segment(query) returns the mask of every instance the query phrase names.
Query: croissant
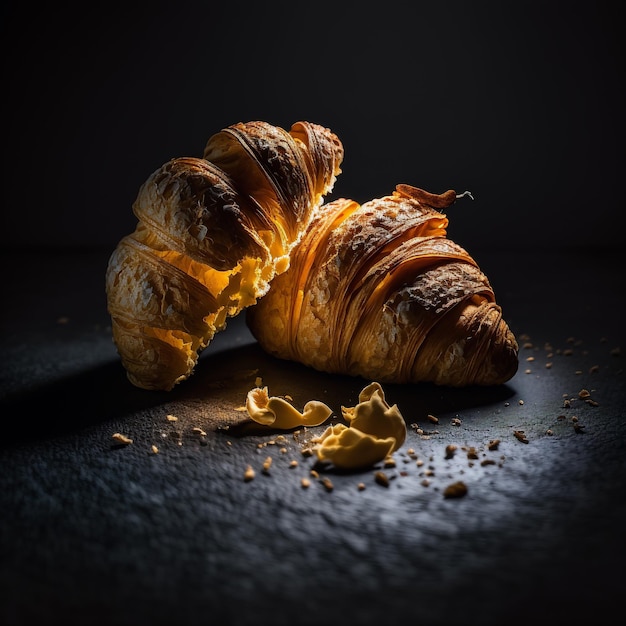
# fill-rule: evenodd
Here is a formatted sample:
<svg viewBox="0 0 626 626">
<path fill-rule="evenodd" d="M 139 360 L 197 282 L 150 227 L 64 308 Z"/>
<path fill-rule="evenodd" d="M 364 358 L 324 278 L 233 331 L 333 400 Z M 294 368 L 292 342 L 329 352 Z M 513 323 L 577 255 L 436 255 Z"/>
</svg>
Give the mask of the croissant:
<svg viewBox="0 0 626 626">
<path fill-rule="evenodd" d="M 289 132 L 264 122 L 250 122 L 231 125 L 208 139 L 202 158 L 189 157 L 175 158 L 153 172 L 140 188 L 132 209 L 138 221 L 135 231 L 121 240 L 109 259 L 106 272 L 107 307 L 112 321 L 113 339 L 130 381 L 142 389 L 169 390 L 192 373 L 201 352 L 228 320 L 265 294 L 273 277 L 287 270 L 291 250 L 306 229 L 314 211 L 332 189 L 343 158 L 343 145 L 331 130 L 308 122 L 295 122 Z"/>
<path fill-rule="evenodd" d="M 353 375 L 381 382 L 406 383 L 428 382 L 450 386 L 504 384 L 518 369 L 518 345 L 502 314 L 489 281 L 472 257 L 461 247 L 446 237 L 447 217 L 439 211 L 449 207 L 458 196 L 453 190 L 437 195 L 406 185 L 398 185 L 392 195 L 360 204 L 348 199 L 339 199 L 319 207 L 309 227 L 292 252 L 289 270 L 273 279 L 271 290 L 246 312 L 248 326 L 263 349 L 280 358 L 293 360 L 326 372 Z"/>
</svg>

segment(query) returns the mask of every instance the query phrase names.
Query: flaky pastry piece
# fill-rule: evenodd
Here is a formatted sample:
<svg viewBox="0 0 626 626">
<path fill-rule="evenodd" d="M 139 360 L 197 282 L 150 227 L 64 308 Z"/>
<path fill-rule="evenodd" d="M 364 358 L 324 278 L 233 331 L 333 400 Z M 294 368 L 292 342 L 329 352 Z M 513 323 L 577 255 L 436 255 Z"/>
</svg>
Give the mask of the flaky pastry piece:
<svg viewBox="0 0 626 626">
<path fill-rule="evenodd" d="M 107 306 L 112 320 L 113 338 L 130 381 L 142 389 L 169 390 L 192 373 L 201 352 L 228 320 L 265 294 L 273 277 L 288 268 L 290 251 L 309 224 L 313 211 L 333 188 L 343 157 L 343 145 L 329 129 L 304 121 L 294 123 L 289 132 L 264 122 L 256 121 L 231 125 L 209 138 L 202 158 L 186 157 L 172 159 L 150 175 L 140 189 L 132 210 L 139 221 L 134 232 L 121 240 L 109 260 L 106 275 Z"/>
<path fill-rule="evenodd" d="M 451 386 L 504 384 L 518 369 L 518 343 L 504 319 L 489 281 L 470 254 L 447 237 L 448 218 L 440 211 L 450 206 L 459 196 L 452 190 L 439 195 L 406 185 L 398 185 L 392 195 L 360 204 L 348 199 L 339 199 L 321 206 L 304 236 L 292 251 L 290 269 L 274 279 L 267 295 L 247 311 L 247 324 L 263 349 L 277 357 L 297 361 L 322 371 L 352 375 L 382 382 L 401 383 L 429 382 Z"/>
</svg>

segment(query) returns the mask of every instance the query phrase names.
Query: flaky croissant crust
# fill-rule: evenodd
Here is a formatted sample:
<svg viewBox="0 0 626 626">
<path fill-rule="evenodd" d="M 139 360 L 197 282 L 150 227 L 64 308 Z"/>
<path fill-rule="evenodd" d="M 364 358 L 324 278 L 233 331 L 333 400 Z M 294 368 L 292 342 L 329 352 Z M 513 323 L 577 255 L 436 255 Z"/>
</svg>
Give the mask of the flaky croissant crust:
<svg viewBox="0 0 626 626">
<path fill-rule="evenodd" d="M 454 386 L 502 384 L 511 378 L 518 369 L 518 343 L 505 321 L 489 281 L 472 257 L 461 247 L 446 237 L 448 218 L 437 210 L 447 208 L 458 196 L 452 190 L 438 196 L 408 185 L 399 185 L 391 195 L 362 204 L 343 198 L 319 207 L 305 235 L 291 253 L 290 269 L 273 280 L 270 292 L 246 313 L 249 327 L 263 348 L 276 356 L 301 362 L 322 371 L 362 376 L 367 379 L 393 383 L 426 382 Z"/>
<path fill-rule="evenodd" d="M 134 232 L 122 239 L 109 259 L 106 275 L 107 306 L 112 320 L 113 338 L 131 383 L 143 388 L 168 390 L 191 374 L 201 352 L 228 320 L 265 294 L 273 277 L 288 268 L 290 251 L 308 225 L 313 212 L 333 186 L 343 158 L 343 145 L 329 129 L 307 122 L 296 122 L 288 132 L 266 122 L 236 123 L 209 138 L 202 158 L 186 157 L 173 159 L 151 174 L 140 189 L 132 209 L 139 221 Z"/>
</svg>

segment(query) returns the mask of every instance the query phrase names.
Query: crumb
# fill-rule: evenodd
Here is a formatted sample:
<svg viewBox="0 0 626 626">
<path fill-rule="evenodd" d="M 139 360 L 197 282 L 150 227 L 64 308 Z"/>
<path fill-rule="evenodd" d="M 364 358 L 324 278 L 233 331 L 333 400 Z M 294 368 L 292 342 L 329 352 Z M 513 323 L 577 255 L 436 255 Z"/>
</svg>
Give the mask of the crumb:
<svg viewBox="0 0 626 626">
<path fill-rule="evenodd" d="M 334 486 L 331 480 L 327 477 L 321 477 L 320 481 L 328 493 L 334 489 Z"/>
<path fill-rule="evenodd" d="M 389 480 L 388 475 L 381 471 L 377 471 L 374 476 L 375 480 L 376 483 L 382 486 L 387 487 L 389 486 Z"/>
<path fill-rule="evenodd" d="M 466 484 L 462 481 L 458 481 L 447 486 L 443 492 L 444 498 L 457 498 L 462 497 L 466 495 L 468 491 Z"/>
<path fill-rule="evenodd" d="M 529 441 L 525 435 L 524 431 L 520 430 L 514 430 L 514 435 L 520 442 L 525 443 L 527 444 Z"/>
<path fill-rule="evenodd" d="M 304 488 L 308 488 L 310 485 L 311 484 L 309 479 L 305 477 L 302 477 L 300 483 L 301 481 L 301 487 Z"/>
<path fill-rule="evenodd" d="M 478 454 L 475 447 L 473 447 L 473 446 L 469 448 L 467 452 L 467 457 L 470 459 L 478 459 Z"/>
<path fill-rule="evenodd" d="M 251 465 L 247 465 L 247 466 L 244 472 L 244 481 L 248 482 L 249 481 L 253 480 L 255 476 L 255 472 Z"/>
<path fill-rule="evenodd" d="M 431 423 L 437 424 L 439 423 L 439 419 L 435 416 L 431 414 L 429 414 L 428 413 L 427 418 Z"/>
<path fill-rule="evenodd" d="M 152 453 L 154 454 L 158 454 L 159 452 L 159 450 L 157 446 L 156 445 L 152 445 L 151 448 Z"/>
<path fill-rule="evenodd" d="M 365 483 L 361 482 L 360 481 L 357 485 L 357 489 L 360 491 L 361 491 L 365 490 L 366 486 Z"/>
<path fill-rule="evenodd" d="M 168 414 L 166 417 L 167 420 L 171 422 L 175 422 L 178 421 L 178 417 L 174 416 L 175 415 Z"/>
<path fill-rule="evenodd" d="M 450 444 L 446 446 L 445 451 L 445 458 L 447 459 L 451 459 L 454 455 L 455 452 L 457 448 L 457 446 L 453 444 Z"/>
<path fill-rule="evenodd" d="M 130 438 L 120 433 L 115 433 L 111 436 L 116 442 L 121 444 L 128 445 L 133 443 L 133 439 Z"/>
</svg>

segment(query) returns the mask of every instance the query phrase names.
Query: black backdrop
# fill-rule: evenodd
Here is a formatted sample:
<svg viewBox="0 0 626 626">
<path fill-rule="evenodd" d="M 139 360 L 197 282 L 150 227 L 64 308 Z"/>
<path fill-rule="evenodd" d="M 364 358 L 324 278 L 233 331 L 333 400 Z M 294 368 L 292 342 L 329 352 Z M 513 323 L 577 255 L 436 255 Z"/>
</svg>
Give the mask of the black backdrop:
<svg viewBox="0 0 626 626">
<path fill-rule="evenodd" d="M 556 2 L 400 2 L 388 0 L 382 3 L 344 2 L 291 2 L 225 3 L 201 2 L 102 4 L 72 10 L 51 2 L 35 8 L 29 3 L 7 2 L 1 12 L 4 116 L 3 201 L 0 238 L 3 246 L 115 247 L 117 241 L 135 227 L 131 206 L 140 185 L 151 172 L 172 157 L 201 154 L 206 138 L 231 123 L 261 119 L 286 128 L 302 118 L 332 128 L 344 142 L 345 161 L 333 195 L 364 201 L 387 194 L 401 181 L 435 192 L 470 189 L 477 200 L 458 203 L 450 211 L 449 236 L 472 251 L 481 247 L 622 246 L 625 237 L 614 223 L 621 213 L 624 140 L 623 52 L 624 9 L 621 3 L 589 2 L 555 8 Z"/>
</svg>

